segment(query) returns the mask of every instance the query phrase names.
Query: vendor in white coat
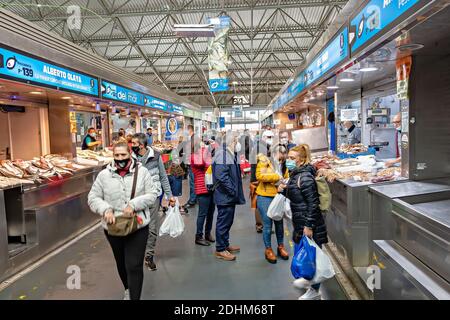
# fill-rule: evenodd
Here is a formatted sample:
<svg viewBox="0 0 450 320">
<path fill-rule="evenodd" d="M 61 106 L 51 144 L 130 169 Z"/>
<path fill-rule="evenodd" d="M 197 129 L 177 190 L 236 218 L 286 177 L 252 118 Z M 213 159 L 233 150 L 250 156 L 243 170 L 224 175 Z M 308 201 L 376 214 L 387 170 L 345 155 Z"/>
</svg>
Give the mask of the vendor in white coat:
<svg viewBox="0 0 450 320">
<path fill-rule="evenodd" d="M 401 150 L 402 152 L 401 145 L 401 121 L 402 121 L 401 117 L 401 113 L 399 111 L 394 117 L 392 123 L 393 123 L 396 130 L 395 135 L 396 133 L 396 142 L 395 146 L 396 150 L 396 158 L 392 160 L 386 161 L 385 166 L 389 168 L 394 166 L 397 164 L 401 164 Z"/>
<path fill-rule="evenodd" d="M 159 183 L 155 183 L 146 168 L 132 159 L 130 150 L 126 143 L 118 143 L 113 148 L 114 161 L 99 173 L 88 196 L 88 204 L 92 211 L 102 216 L 102 225 L 105 230 L 105 234 L 112 248 L 119 274 L 125 289 L 124 299 L 136 300 L 140 299 L 143 281 L 143 270 L 145 250 L 149 231 L 148 225 L 150 221 L 150 212 L 149 208 L 153 206 L 161 192 Z M 137 217 L 138 229 L 129 235 L 123 236 L 113 236 L 108 233 L 108 224 L 115 224 L 118 216 Z M 134 176 L 136 168 L 138 171 L 134 198 L 130 200 L 132 193 Z"/>
</svg>

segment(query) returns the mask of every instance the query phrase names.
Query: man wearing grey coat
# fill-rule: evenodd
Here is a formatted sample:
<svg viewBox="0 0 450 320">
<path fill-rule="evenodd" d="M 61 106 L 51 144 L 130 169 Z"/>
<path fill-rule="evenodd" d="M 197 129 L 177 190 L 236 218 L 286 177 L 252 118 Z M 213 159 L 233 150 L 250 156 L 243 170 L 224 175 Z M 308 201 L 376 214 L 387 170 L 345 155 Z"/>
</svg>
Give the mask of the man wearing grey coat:
<svg viewBox="0 0 450 320">
<path fill-rule="evenodd" d="M 355 124 L 351 121 L 345 121 L 344 123 L 344 127 L 346 128 L 348 132 L 347 139 L 347 144 L 352 145 L 361 143 L 361 129 L 355 126 Z"/>
<path fill-rule="evenodd" d="M 160 153 L 156 151 L 151 147 L 147 145 L 147 136 L 141 132 L 133 136 L 132 143 L 133 156 L 147 169 L 152 177 L 157 177 L 160 185 L 164 194 L 169 200 L 174 201 L 166 171 Z M 149 225 L 149 234 L 146 251 L 145 263 L 152 271 L 156 270 L 156 265 L 154 261 L 155 249 L 159 226 L 159 212 L 161 201 L 156 201 L 154 205 L 150 209 L 150 215 L 151 219 Z"/>
</svg>

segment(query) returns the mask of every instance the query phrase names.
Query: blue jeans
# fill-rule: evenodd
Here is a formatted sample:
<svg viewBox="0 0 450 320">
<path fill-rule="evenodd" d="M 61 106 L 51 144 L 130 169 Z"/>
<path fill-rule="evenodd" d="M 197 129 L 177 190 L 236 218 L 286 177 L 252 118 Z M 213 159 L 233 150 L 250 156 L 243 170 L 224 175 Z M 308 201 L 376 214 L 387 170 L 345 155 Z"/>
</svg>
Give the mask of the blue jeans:
<svg viewBox="0 0 450 320">
<path fill-rule="evenodd" d="M 196 237 L 203 237 L 203 228 L 205 235 L 210 235 L 212 228 L 213 221 L 215 208 L 215 204 L 213 198 L 213 193 L 204 194 L 198 195 L 199 207 L 198 205 L 197 228 Z M 204 224 L 206 219 L 206 225 Z"/>
<path fill-rule="evenodd" d="M 235 210 L 235 205 L 225 206 L 221 206 L 217 205 L 218 213 L 216 227 L 216 251 L 221 252 L 225 250 L 230 246 L 229 241 L 229 233 L 234 220 Z"/>
<path fill-rule="evenodd" d="M 271 248 L 271 243 L 272 223 L 276 224 L 275 225 L 275 232 L 278 244 L 279 245 L 283 244 L 284 240 L 284 231 L 283 220 L 279 221 L 275 221 L 267 216 L 268 209 L 271 203 L 274 198 L 272 197 L 266 197 L 257 195 L 257 207 L 260 213 L 261 217 L 263 221 L 263 237 L 264 243 L 266 248 Z"/>
<path fill-rule="evenodd" d="M 169 175 L 168 177 L 172 193 L 174 197 L 181 197 L 182 195 L 182 181 L 183 177 L 182 176 L 178 177 L 172 176 L 174 175 Z"/>
<path fill-rule="evenodd" d="M 191 204 L 195 204 L 197 201 L 197 197 L 195 193 L 195 189 L 194 176 L 191 166 L 190 165 L 188 171 L 189 177 L 190 195 L 188 202 L 189 203 Z"/>
</svg>

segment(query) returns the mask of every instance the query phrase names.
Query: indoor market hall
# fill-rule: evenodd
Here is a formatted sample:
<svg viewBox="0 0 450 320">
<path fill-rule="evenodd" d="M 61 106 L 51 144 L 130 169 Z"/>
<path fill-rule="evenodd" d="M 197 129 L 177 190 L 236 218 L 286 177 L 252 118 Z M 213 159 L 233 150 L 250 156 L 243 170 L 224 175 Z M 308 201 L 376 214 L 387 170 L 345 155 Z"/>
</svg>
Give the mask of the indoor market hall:
<svg viewBox="0 0 450 320">
<path fill-rule="evenodd" d="M 409 300 L 450 300 L 450 0 L 33 0 L 0 0 L 0 304 L 19 304 L 56 305 L 60 299 L 66 304 L 104 303 L 113 307 L 95 309 L 121 313 L 131 309 L 115 307 L 119 300 L 144 300 L 150 311 L 157 309 L 175 318 L 186 316 L 215 317 L 214 309 L 234 301 L 244 309 L 231 310 L 229 315 L 276 316 L 338 310 L 333 308 L 303 307 L 306 300 L 326 305 Z M 181 302 L 189 309 L 174 312 Z"/>
</svg>

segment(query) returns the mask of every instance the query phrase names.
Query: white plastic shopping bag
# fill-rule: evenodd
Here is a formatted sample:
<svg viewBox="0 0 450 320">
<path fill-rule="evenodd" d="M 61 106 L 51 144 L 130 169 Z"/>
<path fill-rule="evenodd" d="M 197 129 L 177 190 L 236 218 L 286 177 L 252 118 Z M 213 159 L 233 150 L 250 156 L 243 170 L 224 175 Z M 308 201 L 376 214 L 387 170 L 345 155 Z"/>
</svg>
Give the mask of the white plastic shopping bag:
<svg viewBox="0 0 450 320">
<path fill-rule="evenodd" d="M 285 203 L 284 218 L 291 220 L 292 220 L 292 212 L 290 204 L 290 200 L 286 198 Z"/>
<path fill-rule="evenodd" d="M 313 239 L 307 238 L 309 245 L 316 247 L 316 271 L 314 277 L 311 281 L 312 284 L 320 283 L 335 276 L 335 272 L 332 264 L 330 259 L 315 242 Z"/>
<path fill-rule="evenodd" d="M 175 238 L 181 235 L 184 231 L 185 226 L 183 218 L 180 213 L 179 207 L 179 203 L 178 198 L 174 207 L 169 206 L 169 208 L 167 212 L 166 217 L 160 228 L 159 232 L 159 236 L 168 235 Z"/>
<path fill-rule="evenodd" d="M 277 194 L 272 201 L 268 209 L 267 216 L 273 220 L 278 221 L 282 220 L 285 212 L 285 203 L 287 199 L 286 197 L 281 194 Z"/>
</svg>

